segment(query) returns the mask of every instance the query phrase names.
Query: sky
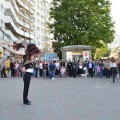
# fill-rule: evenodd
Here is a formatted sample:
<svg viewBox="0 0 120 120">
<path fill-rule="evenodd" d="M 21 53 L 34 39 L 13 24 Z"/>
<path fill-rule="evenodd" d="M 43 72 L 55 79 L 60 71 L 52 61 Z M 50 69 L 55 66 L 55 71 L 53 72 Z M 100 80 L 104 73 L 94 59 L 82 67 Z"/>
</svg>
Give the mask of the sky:
<svg viewBox="0 0 120 120">
<path fill-rule="evenodd" d="M 120 0 L 110 0 L 112 3 L 112 7 L 111 11 L 113 19 L 114 23 L 115 21 L 115 26 L 116 34 L 119 35 L 120 35 L 120 12 L 119 14 L 120 10 Z"/>
</svg>

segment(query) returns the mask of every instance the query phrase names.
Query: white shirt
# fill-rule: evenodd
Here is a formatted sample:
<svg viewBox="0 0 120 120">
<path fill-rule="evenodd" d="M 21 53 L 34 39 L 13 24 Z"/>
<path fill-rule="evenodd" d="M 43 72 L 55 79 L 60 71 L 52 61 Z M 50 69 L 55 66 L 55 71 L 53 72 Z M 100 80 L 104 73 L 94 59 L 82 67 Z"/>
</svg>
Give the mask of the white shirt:
<svg viewBox="0 0 120 120">
<path fill-rule="evenodd" d="M 117 67 L 117 66 L 116 62 L 112 63 L 112 61 L 110 65 L 112 67 Z"/>
<path fill-rule="evenodd" d="M 40 63 L 39 66 L 40 69 L 43 69 L 43 63 Z"/>
<path fill-rule="evenodd" d="M 33 68 L 28 68 L 26 71 L 26 72 L 33 73 Z"/>
<path fill-rule="evenodd" d="M 60 63 L 55 63 L 57 69 L 59 69 L 60 65 Z"/>
</svg>

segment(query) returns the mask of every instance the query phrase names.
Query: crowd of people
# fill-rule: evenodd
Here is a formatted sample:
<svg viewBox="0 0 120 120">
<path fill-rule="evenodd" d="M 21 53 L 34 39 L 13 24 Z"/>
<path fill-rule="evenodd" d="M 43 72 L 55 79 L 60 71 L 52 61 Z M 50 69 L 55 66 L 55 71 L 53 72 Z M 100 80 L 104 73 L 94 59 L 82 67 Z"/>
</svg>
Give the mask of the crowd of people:
<svg viewBox="0 0 120 120">
<path fill-rule="evenodd" d="M 44 79 L 49 78 L 53 80 L 56 78 L 54 77 L 63 77 L 67 76 L 75 78 L 78 77 L 91 77 L 108 78 L 113 77 L 113 82 L 115 82 L 115 77 L 119 78 L 120 76 L 120 62 L 119 60 L 112 57 L 112 58 L 104 60 L 100 59 L 96 60 L 92 60 L 92 59 L 84 61 L 80 60 L 76 61 L 74 58 L 73 61 L 69 60 L 65 62 L 66 61 L 52 61 L 54 60 L 46 61 L 42 61 L 36 60 L 34 63 L 34 69 L 33 76 L 37 78 L 38 77 L 43 77 Z M 8 74 L 11 74 L 11 77 L 23 77 L 25 72 L 25 68 L 26 67 L 22 66 L 22 62 L 17 61 L 15 62 L 12 61 L 8 59 L 4 61 L 3 62 L 1 68 L 1 78 L 8 77 Z"/>
</svg>

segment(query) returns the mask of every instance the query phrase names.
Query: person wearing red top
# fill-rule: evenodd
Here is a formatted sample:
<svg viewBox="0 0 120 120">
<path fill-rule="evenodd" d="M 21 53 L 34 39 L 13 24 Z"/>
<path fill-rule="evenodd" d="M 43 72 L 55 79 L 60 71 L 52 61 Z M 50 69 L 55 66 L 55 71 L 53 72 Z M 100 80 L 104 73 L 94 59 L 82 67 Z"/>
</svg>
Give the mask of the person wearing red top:
<svg viewBox="0 0 120 120">
<path fill-rule="evenodd" d="M 46 78 L 46 71 L 47 73 L 48 65 L 46 61 L 43 63 L 43 76 L 45 80 Z"/>
</svg>

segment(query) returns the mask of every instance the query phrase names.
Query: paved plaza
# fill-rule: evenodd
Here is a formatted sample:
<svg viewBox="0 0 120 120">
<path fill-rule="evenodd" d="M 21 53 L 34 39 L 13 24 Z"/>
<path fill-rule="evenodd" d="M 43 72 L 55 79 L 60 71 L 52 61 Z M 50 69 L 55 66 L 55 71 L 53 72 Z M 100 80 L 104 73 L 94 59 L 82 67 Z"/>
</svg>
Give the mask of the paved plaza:
<svg viewBox="0 0 120 120">
<path fill-rule="evenodd" d="M 43 80 L 43 78 L 32 78 L 29 94 L 29 98 L 32 102 L 33 103 L 29 106 L 22 103 L 22 99 L 23 83 L 22 78 L 0 78 L 0 120 L 120 120 L 120 83 L 117 78 L 115 83 L 112 83 L 112 79 L 84 78 L 70 78 L 66 77 L 68 78 L 56 78 L 55 80 L 51 80 L 49 79 Z"/>
</svg>

